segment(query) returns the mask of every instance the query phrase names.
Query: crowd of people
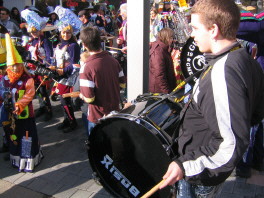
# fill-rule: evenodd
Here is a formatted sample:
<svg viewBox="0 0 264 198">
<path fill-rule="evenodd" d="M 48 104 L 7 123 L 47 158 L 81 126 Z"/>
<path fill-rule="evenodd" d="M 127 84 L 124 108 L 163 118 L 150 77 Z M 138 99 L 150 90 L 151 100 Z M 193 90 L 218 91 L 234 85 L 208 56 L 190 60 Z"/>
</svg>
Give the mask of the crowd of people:
<svg viewBox="0 0 264 198">
<path fill-rule="evenodd" d="M 104 50 L 105 46 L 113 44 L 105 41 L 109 35 L 113 39 L 118 27 L 108 9 L 99 5 L 80 10 L 78 15 L 66 8 L 58 6 L 51 12 L 47 18 L 41 16 L 36 8 L 27 7 L 20 13 L 17 8 L 13 8 L 11 13 L 6 7 L 0 8 L 1 14 L 1 69 L 1 88 L 0 92 L 1 110 L 1 123 L 4 138 L 1 152 L 9 152 L 4 158 L 11 161 L 13 167 L 18 167 L 19 171 L 32 172 L 35 166 L 39 164 L 43 156 L 38 139 L 35 118 L 44 115 L 44 121 L 49 121 L 53 116 L 51 100 L 60 100 L 64 115 L 64 121 L 58 125 L 57 129 L 66 133 L 74 131 L 78 125 L 73 111 L 82 109 L 84 124 L 87 130 L 87 139 L 90 132 L 99 119 L 115 110 L 120 110 L 120 89 L 126 88 L 126 78 L 120 63 L 109 52 Z M 36 97 L 39 102 L 39 110 L 34 113 L 32 101 Z M 72 93 L 77 93 L 77 98 L 72 99 Z M 24 35 L 27 40 L 21 40 Z M 55 43 L 53 37 L 58 37 Z M 126 7 L 126 3 L 121 6 Z"/>
<path fill-rule="evenodd" d="M 45 114 L 44 121 L 52 119 L 52 112 L 51 101 L 59 98 L 64 115 L 64 121 L 58 126 L 58 130 L 68 133 L 74 131 L 78 125 L 74 113 L 75 109 L 82 110 L 83 122 L 86 130 L 87 138 L 100 119 L 114 110 L 119 112 L 121 105 L 120 90 L 126 88 L 126 67 L 119 62 L 104 49 L 106 44 L 103 39 L 109 35 L 118 37 L 116 42 L 122 53 L 127 53 L 127 3 L 120 5 L 120 16 L 110 15 L 115 11 L 103 8 L 99 5 L 79 11 L 77 15 L 68 9 L 58 6 L 49 15 L 49 27 L 56 27 L 51 31 L 44 32 L 48 22 L 35 11 L 28 9 L 22 10 L 21 15 L 15 7 L 11 12 L 5 8 L 0 8 L 1 18 L 0 62 L 1 75 L 0 80 L 1 123 L 4 133 L 4 144 L 1 152 L 10 152 L 6 157 L 19 171 L 32 172 L 35 166 L 40 163 L 43 156 L 38 139 L 35 117 Z M 233 0 L 201 0 L 192 1 L 191 18 L 190 22 L 192 29 L 191 35 L 205 58 L 206 64 L 201 75 L 192 88 L 192 93 L 181 114 L 181 119 L 177 141 L 178 154 L 169 166 L 160 189 L 178 182 L 177 189 L 177 197 L 216 197 L 222 189 L 223 183 L 237 166 L 237 176 L 249 177 L 242 172 L 251 165 L 260 169 L 263 165 L 263 127 L 262 120 L 264 116 L 264 89 L 262 43 L 262 21 L 241 21 L 241 12 Z M 170 28 L 157 29 L 157 8 L 151 8 L 149 66 L 149 92 L 167 94 L 171 93 L 177 85 L 171 53 L 171 49 L 176 33 Z M 26 56 L 20 55 L 11 40 L 22 35 L 25 30 L 30 39 L 23 47 L 26 52 Z M 163 12 L 176 12 L 170 1 L 164 1 Z M 32 103 L 36 93 L 41 107 L 35 115 Z M 247 43 L 243 47 L 237 38 L 243 39 Z M 253 146 L 256 151 L 252 163 L 252 152 Z M 58 41 L 54 43 L 51 38 L 58 37 Z M 79 97 L 73 103 L 73 94 Z M 243 160 L 246 154 L 251 161 Z M 256 45 L 259 50 L 254 52 Z"/>
</svg>

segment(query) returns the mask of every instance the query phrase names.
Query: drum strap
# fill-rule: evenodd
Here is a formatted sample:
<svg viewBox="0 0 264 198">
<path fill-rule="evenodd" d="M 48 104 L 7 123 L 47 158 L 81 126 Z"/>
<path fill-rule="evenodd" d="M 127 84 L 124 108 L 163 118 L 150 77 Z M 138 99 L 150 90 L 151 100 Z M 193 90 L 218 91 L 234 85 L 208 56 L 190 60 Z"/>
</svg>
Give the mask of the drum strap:
<svg viewBox="0 0 264 198">
<path fill-rule="evenodd" d="M 198 85 L 193 92 L 194 93 L 190 94 L 190 97 L 188 101 L 184 106 L 180 113 L 180 120 L 172 136 L 172 140 L 174 143 L 177 142 L 180 136 L 178 136 L 179 130 L 184 118 L 186 112 L 193 98 L 194 94 L 196 91 L 198 87 Z M 212 70 L 212 66 L 204 66 L 206 67 L 202 70 L 201 70 L 190 76 L 186 79 L 179 85 L 175 88 L 175 90 L 169 95 L 172 95 L 176 93 L 177 91 L 177 89 L 179 89 L 186 85 L 189 82 L 195 77 L 199 77 L 202 73 L 207 73 L 211 68 Z M 182 85 L 181 86 L 181 87 L 178 86 Z M 187 95 L 189 93 L 188 91 Z"/>
</svg>

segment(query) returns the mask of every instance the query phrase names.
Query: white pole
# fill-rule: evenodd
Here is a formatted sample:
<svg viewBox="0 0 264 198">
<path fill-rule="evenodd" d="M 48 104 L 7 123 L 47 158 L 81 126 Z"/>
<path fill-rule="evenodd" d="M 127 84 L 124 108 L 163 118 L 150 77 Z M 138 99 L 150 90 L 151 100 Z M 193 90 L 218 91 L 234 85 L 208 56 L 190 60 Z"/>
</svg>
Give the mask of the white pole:
<svg viewBox="0 0 264 198">
<path fill-rule="evenodd" d="M 146 93 L 148 90 L 148 73 L 149 51 L 149 20 L 150 14 L 149 12 L 150 0 L 127 0 L 127 25 L 128 29 L 127 42 L 127 82 L 128 98 L 128 102 L 134 99 L 140 94 Z"/>
</svg>

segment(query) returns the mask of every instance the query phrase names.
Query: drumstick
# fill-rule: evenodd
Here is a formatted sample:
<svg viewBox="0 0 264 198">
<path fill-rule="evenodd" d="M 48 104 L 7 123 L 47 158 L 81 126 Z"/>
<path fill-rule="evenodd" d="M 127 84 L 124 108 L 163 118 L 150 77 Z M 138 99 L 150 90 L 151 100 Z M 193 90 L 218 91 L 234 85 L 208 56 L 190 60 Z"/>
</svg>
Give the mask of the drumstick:
<svg viewBox="0 0 264 198">
<path fill-rule="evenodd" d="M 147 198 L 151 196 L 153 194 L 158 190 L 159 190 L 160 185 L 166 180 L 163 180 L 156 185 L 150 190 L 142 196 L 140 197 L 143 198 Z"/>
<path fill-rule="evenodd" d="M 66 93 L 62 95 L 63 98 L 70 97 L 78 97 L 80 93 L 81 92 L 72 92 L 70 93 Z"/>
<path fill-rule="evenodd" d="M 45 75 L 44 77 L 37 89 L 34 91 L 37 92 L 40 87 L 43 83 L 47 77 Z"/>
<path fill-rule="evenodd" d="M 50 66 L 53 66 L 45 60 L 40 56 L 38 54 L 38 56 L 42 61 Z"/>
<path fill-rule="evenodd" d="M 104 47 L 115 50 L 120 50 L 121 51 L 123 49 L 111 47 L 107 46 Z"/>
</svg>

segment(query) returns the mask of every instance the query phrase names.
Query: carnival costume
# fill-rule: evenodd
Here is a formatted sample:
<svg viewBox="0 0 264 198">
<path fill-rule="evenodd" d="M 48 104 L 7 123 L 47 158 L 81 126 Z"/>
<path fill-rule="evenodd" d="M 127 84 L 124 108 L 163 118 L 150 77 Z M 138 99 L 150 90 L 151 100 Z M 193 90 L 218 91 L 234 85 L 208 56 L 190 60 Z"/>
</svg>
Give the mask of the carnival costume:
<svg viewBox="0 0 264 198">
<path fill-rule="evenodd" d="M 61 104 L 63 108 L 64 112 L 64 120 L 62 124 L 57 129 L 65 129 L 66 127 L 70 127 L 68 131 L 63 132 L 69 132 L 73 130 L 77 125 L 76 120 L 74 115 L 74 111 L 71 99 L 70 97 L 63 98 L 62 95 L 66 93 L 70 93 L 74 85 L 79 74 L 79 66 L 77 65 L 80 59 L 80 48 L 76 41 L 72 37 L 68 40 L 62 40 L 60 44 L 58 44 L 54 52 L 55 56 L 56 65 L 57 69 L 63 70 L 63 74 L 61 75 L 55 90 L 56 93 L 60 95 Z M 60 6 L 57 6 L 54 11 L 58 16 L 60 20 L 58 24 L 59 31 L 65 31 L 70 30 L 73 34 L 72 36 L 76 35 L 79 31 L 82 25 L 82 23 L 73 12 Z"/>
<path fill-rule="evenodd" d="M 14 46 L 10 38 L 10 34 L 6 34 L 7 63 L 7 74 L 2 79 L 2 83 L 4 87 L 9 91 L 4 93 L 10 95 L 9 103 L 5 106 L 8 113 L 8 124 L 4 127 L 8 128 L 10 136 L 10 143 L 9 147 L 10 151 L 10 159 L 12 166 L 19 168 L 19 171 L 32 172 L 35 166 L 38 165 L 43 157 L 39 144 L 36 126 L 32 101 L 34 97 L 35 93 L 34 80 L 25 71 L 23 65 L 19 65 L 23 68 L 20 71 L 16 72 L 13 71 L 13 66 L 16 65 L 23 64 L 22 60 L 20 56 Z M 14 114 L 14 110 L 18 110 L 16 114 Z"/>
<path fill-rule="evenodd" d="M 29 49 L 26 49 L 30 52 L 30 56 L 31 60 L 37 61 L 47 66 L 52 63 L 51 62 L 51 58 L 53 55 L 52 43 L 46 38 L 42 35 L 38 35 L 40 36 L 33 37 L 30 43 L 27 48 Z M 36 65 L 32 64 L 27 64 L 30 68 L 30 70 L 33 70 L 33 75 L 35 83 L 36 88 L 38 88 L 37 91 L 37 95 L 39 99 L 40 103 L 40 107 L 38 113 L 37 111 L 36 118 L 46 112 L 44 120 L 47 121 L 52 118 L 52 114 L 51 105 L 48 93 L 47 94 L 47 89 L 49 85 L 52 81 L 47 79 L 42 76 L 34 74 L 34 72 L 36 69 Z M 29 31 L 27 32 L 41 31 L 46 25 L 46 20 L 42 18 L 36 13 L 33 11 L 26 9 L 21 12 L 22 17 L 26 20 L 28 26 L 27 30 Z"/>
<path fill-rule="evenodd" d="M 5 129 L 5 125 L 7 125 L 7 123 L 8 117 L 4 107 L 4 103 L 5 97 L 4 99 L 4 94 L 7 89 L 1 83 L 3 78 L 6 74 L 6 52 L 5 35 L 3 34 L 8 33 L 8 30 L 2 25 L 0 25 L 0 72 L 1 70 L 0 75 L 0 127 L 3 127 L 3 145 L 0 151 L 1 152 L 7 152 L 9 149 L 9 143 L 10 141 L 8 131 L 6 133 Z"/>
</svg>

